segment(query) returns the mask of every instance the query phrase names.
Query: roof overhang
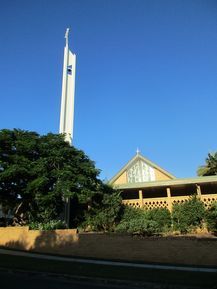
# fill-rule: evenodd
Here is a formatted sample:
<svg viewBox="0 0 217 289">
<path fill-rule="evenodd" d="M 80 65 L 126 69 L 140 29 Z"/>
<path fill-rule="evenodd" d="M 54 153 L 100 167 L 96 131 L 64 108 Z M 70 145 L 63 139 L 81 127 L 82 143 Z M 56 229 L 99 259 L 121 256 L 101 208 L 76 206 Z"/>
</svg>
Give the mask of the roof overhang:
<svg viewBox="0 0 217 289">
<path fill-rule="evenodd" d="M 149 182 L 131 183 L 118 185 L 114 186 L 117 189 L 138 189 L 154 187 L 171 187 L 185 185 L 195 184 L 199 185 L 201 184 L 216 183 L 217 185 L 217 176 L 202 176 L 204 177 L 188 178 L 180 179 L 176 179 L 164 181 L 155 181 Z"/>
</svg>

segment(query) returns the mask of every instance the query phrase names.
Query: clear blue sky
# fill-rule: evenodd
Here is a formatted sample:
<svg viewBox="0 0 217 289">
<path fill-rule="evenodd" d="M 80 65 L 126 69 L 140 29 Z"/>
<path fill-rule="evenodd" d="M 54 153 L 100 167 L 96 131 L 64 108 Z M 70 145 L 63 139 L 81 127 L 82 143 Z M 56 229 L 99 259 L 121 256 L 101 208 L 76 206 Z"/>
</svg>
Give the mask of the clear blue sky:
<svg viewBox="0 0 217 289">
<path fill-rule="evenodd" d="M 1 100 L 0 128 L 17 128 L 36 131 L 41 134 L 58 132 L 62 75 L 62 68 L 65 28 L 71 26 L 70 43 L 71 50 L 77 55 L 74 144 L 78 149 L 83 149 L 102 171 L 101 177 L 109 179 L 134 155 L 138 146 L 143 155 L 178 177 L 195 177 L 197 167 L 204 162 L 207 152 L 217 151 L 217 1 L 207 0 L 168 0 L 64 0 L 60 1 L 2 0 L 0 6 L 0 89 Z"/>
</svg>

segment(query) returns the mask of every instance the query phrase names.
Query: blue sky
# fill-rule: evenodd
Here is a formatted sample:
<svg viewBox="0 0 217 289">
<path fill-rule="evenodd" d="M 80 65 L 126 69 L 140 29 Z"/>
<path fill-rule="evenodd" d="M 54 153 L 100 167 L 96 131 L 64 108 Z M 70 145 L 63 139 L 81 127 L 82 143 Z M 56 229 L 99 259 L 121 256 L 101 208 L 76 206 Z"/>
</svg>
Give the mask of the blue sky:
<svg viewBox="0 0 217 289">
<path fill-rule="evenodd" d="M 138 147 L 143 155 L 178 177 L 194 177 L 199 165 L 203 164 L 208 152 L 217 151 L 216 140 L 217 122 L 216 118 L 217 104 L 217 1 L 183 0 L 75 0 L 47 1 L 1 0 L 0 7 L 0 90 L 1 101 L 0 128 L 17 128 L 36 131 L 41 134 L 58 133 L 59 123 L 64 37 L 66 26 L 71 28 L 69 43 L 72 51 L 77 55 L 77 69 L 76 82 L 74 144 L 78 149 L 83 149 L 102 171 L 101 175 L 102 179 L 109 179 L 135 154 Z"/>
</svg>

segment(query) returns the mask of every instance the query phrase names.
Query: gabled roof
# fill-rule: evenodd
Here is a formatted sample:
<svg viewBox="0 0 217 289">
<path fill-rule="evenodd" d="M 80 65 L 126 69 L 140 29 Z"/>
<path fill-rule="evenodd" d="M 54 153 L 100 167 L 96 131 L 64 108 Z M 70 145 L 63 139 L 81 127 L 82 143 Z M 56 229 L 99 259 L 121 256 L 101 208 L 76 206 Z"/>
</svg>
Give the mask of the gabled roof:
<svg viewBox="0 0 217 289">
<path fill-rule="evenodd" d="M 144 157 L 139 153 L 137 153 L 120 171 L 111 179 L 109 180 L 109 184 L 113 184 L 126 170 L 130 168 L 133 163 L 139 160 L 141 160 L 145 162 L 147 164 L 153 168 L 154 168 L 166 175 L 172 179 L 176 179 L 176 177 L 160 167 L 156 164 Z"/>
</svg>

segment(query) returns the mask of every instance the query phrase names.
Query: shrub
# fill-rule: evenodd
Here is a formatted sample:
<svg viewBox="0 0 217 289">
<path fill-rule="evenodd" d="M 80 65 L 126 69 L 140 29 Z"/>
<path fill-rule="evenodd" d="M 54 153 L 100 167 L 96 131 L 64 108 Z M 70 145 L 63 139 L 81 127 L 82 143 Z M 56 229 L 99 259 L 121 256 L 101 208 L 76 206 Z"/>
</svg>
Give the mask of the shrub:
<svg viewBox="0 0 217 289">
<path fill-rule="evenodd" d="M 14 219 L 10 218 L 1 217 L 0 220 L 0 227 L 5 227 L 14 225 L 13 224 L 13 220 Z"/>
<path fill-rule="evenodd" d="M 139 218 L 137 219 L 133 219 L 128 222 L 120 222 L 120 223 L 116 228 L 116 232 L 125 232 L 135 234 L 143 235 L 147 236 L 157 234 L 159 233 L 157 222 L 143 218 Z"/>
<path fill-rule="evenodd" d="M 217 202 L 213 202 L 215 203 L 212 203 L 211 207 L 206 212 L 206 221 L 208 230 L 213 232 L 217 232 Z"/>
<path fill-rule="evenodd" d="M 116 232 L 124 232 L 136 234 L 147 235 L 151 235 L 158 234 L 164 232 L 170 228 L 171 221 L 170 212 L 166 209 L 160 209 L 162 208 L 150 210 L 138 209 L 126 206 L 124 209 L 124 213 L 120 222 L 116 228 Z"/>
<path fill-rule="evenodd" d="M 94 231 L 114 231 L 115 226 L 118 221 L 121 209 L 121 200 L 120 193 L 118 192 L 112 192 L 111 194 L 105 193 L 107 194 L 99 194 L 94 197 L 92 201 L 92 205 L 86 213 L 84 217 L 85 217 L 85 220 L 81 225 L 82 228 L 87 229 Z"/>
<path fill-rule="evenodd" d="M 170 230 L 171 228 L 172 219 L 171 221 L 171 215 L 170 211 L 166 208 L 155 208 L 148 211 L 147 212 L 147 216 L 149 220 L 152 220 L 156 222 L 158 227 L 159 232 L 166 232 Z"/>
<path fill-rule="evenodd" d="M 33 222 L 29 224 L 29 228 L 33 230 L 51 230 L 62 229 L 66 229 L 67 227 L 64 221 L 58 220 L 51 220 L 51 221 L 44 223 L 37 222 Z"/>
<path fill-rule="evenodd" d="M 129 222 L 133 219 L 145 218 L 143 217 L 145 216 L 147 211 L 144 210 L 139 208 L 135 208 L 127 205 L 123 205 L 123 209 L 121 218 L 121 222 Z"/>
<path fill-rule="evenodd" d="M 175 204 L 173 207 L 172 213 L 173 225 L 175 230 L 179 230 L 182 233 L 186 233 L 192 231 L 192 230 L 202 226 L 202 223 L 205 216 L 205 208 L 203 202 L 199 200 L 196 196 L 192 196 L 187 202 L 179 204 Z"/>
</svg>

